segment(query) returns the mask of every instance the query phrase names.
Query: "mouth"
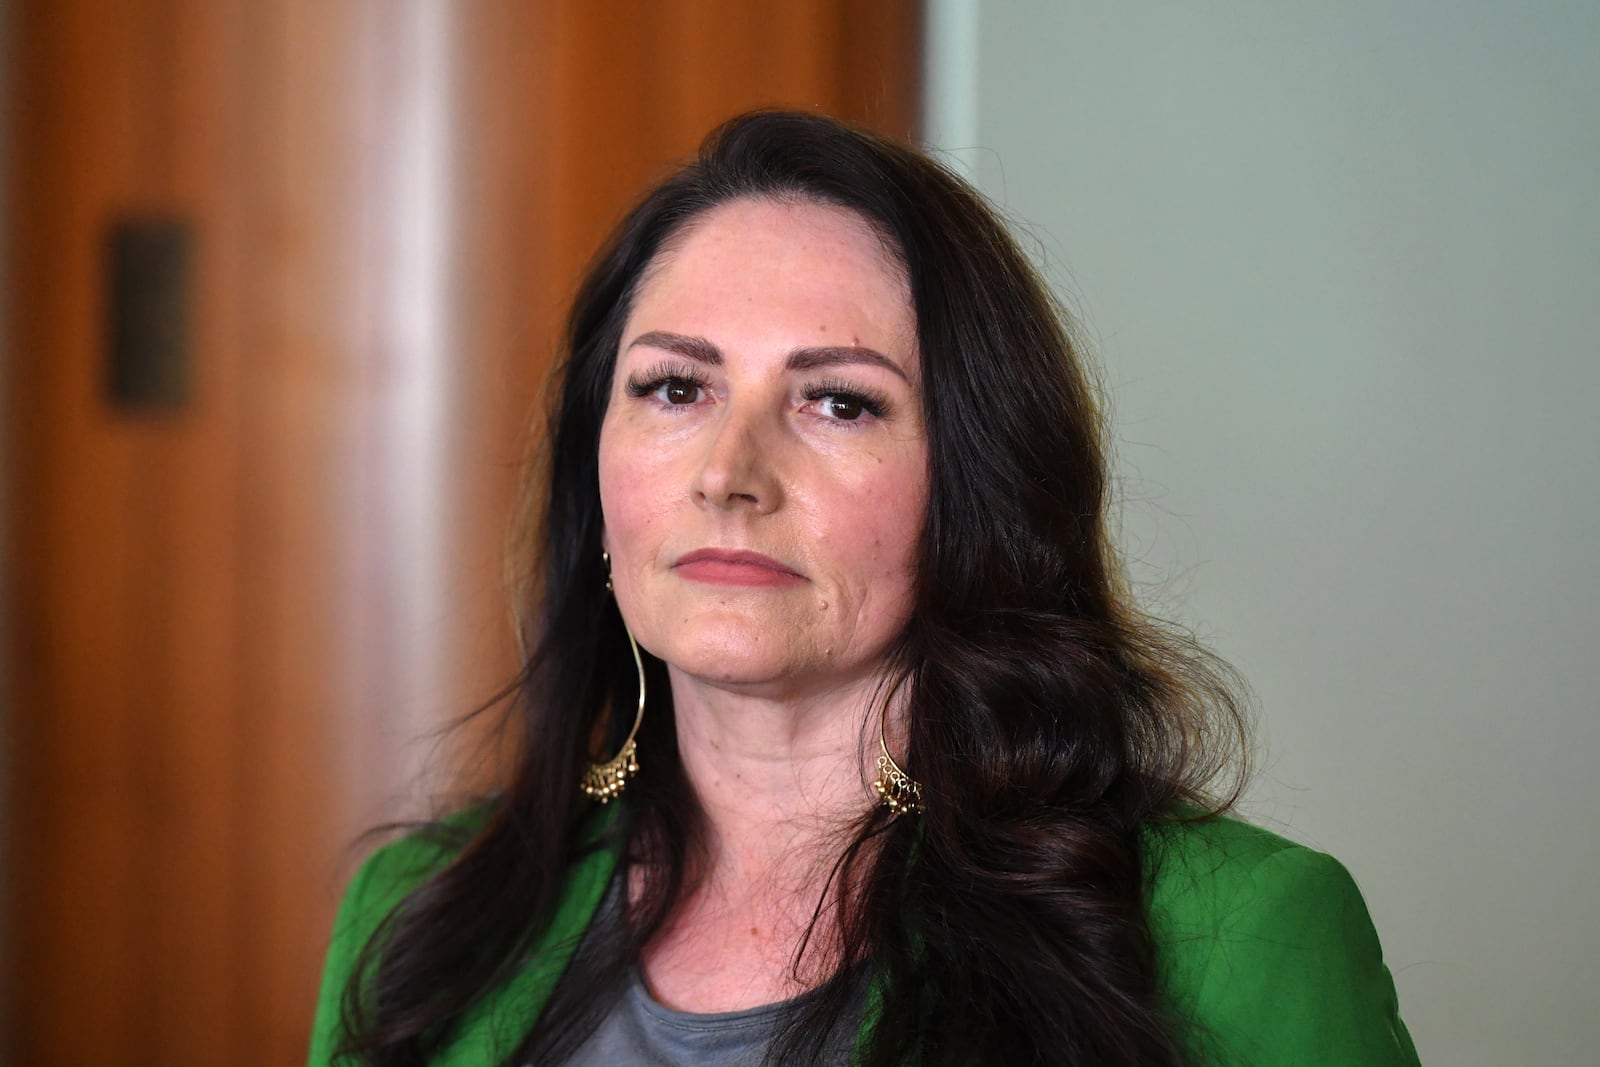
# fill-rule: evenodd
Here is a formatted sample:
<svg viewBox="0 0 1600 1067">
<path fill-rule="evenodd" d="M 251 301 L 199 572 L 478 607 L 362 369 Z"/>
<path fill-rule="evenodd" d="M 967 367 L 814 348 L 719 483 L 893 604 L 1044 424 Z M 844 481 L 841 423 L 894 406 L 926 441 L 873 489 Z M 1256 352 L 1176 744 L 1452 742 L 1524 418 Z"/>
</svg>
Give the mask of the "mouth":
<svg viewBox="0 0 1600 1067">
<path fill-rule="evenodd" d="M 674 572 L 686 579 L 707 584 L 758 587 L 784 586 L 803 583 L 808 579 L 775 559 L 750 551 L 707 548 L 688 553 L 676 561 L 673 566 Z"/>
</svg>

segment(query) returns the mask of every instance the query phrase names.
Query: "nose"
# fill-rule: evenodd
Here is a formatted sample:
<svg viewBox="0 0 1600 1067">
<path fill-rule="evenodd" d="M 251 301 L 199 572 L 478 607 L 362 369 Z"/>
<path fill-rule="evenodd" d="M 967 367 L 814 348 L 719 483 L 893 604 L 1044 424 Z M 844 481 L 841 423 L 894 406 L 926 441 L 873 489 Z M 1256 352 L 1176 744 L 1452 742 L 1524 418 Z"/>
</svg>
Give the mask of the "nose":
<svg viewBox="0 0 1600 1067">
<path fill-rule="evenodd" d="M 764 425 L 758 415 L 729 408 L 715 426 L 708 429 L 709 438 L 692 487 L 696 501 L 702 506 L 722 510 L 747 509 L 758 514 L 771 514 L 781 503 L 781 482 L 775 469 L 776 451 L 780 444 L 776 430 Z"/>
</svg>

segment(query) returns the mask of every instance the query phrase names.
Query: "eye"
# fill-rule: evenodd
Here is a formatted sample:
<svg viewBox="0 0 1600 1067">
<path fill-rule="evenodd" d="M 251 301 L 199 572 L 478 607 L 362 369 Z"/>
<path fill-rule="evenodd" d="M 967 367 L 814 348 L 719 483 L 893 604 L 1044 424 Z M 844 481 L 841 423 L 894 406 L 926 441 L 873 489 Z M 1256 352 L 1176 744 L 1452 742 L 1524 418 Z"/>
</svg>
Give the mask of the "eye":
<svg viewBox="0 0 1600 1067">
<path fill-rule="evenodd" d="M 678 378 L 670 378 L 658 386 L 653 392 L 669 404 L 678 405 L 692 404 L 699 398 L 700 386 L 694 382 Z"/>
<path fill-rule="evenodd" d="M 688 367 L 675 365 L 660 365 L 644 371 L 631 377 L 626 384 L 626 391 L 629 396 L 636 399 L 651 398 L 665 406 L 687 406 L 696 404 L 702 400 L 708 384 L 705 379 Z"/>
<path fill-rule="evenodd" d="M 807 388 L 802 396 L 815 407 L 815 411 L 829 421 L 849 423 L 863 422 L 863 415 L 881 419 L 886 413 L 889 405 L 885 398 L 868 390 L 840 382 L 818 382 Z"/>
<path fill-rule="evenodd" d="M 862 399 L 846 394 L 836 394 L 825 399 L 824 404 L 825 409 L 835 418 L 844 421 L 855 421 L 864 413 L 865 409 Z"/>
</svg>

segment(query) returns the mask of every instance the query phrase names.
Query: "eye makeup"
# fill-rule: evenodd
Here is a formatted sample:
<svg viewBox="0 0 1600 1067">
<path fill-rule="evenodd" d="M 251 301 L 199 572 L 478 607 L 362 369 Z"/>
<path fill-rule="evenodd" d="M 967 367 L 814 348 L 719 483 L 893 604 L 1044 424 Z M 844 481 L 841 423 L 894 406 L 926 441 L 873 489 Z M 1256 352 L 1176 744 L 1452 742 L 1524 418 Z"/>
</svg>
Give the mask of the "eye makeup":
<svg viewBox="0 0 1600 1067">
<path fill-rule="evenodd" d="M 891 402 L 882 391 L 838 378 L 826 378 L 807 383 L 799 394 L 808 403 L 832 400 L 831 422 L 857 422 L 863 413 L 880 420 L 891 412 Z M 702 370 L 689 362 L 667 360 L 652 365 L 630 375 L 625 385 L 627 395 L 637 400 L 657 395 L 664 387 L 678 385 L 699 391 L 709 390 L 710 382 Z M 847 413 L 853 408 L 854 414 Z"/>
<path fill-rule="evenodd" d="M 653 365 L 630 376 L 625 387 L 628 396 L 639 399 L 650 396 L 667 384 L 677 382 L 702 390 L 708 388 L 709 382 L 705 375 L 687 362 L 665 361 Z"/>
<path fill-rule="evenodd" d="M 855 404 L 864 412 L 876 418 L 882 418 L 891 410 L 888 398 L 881 392 L 837 379 L 823 379 L 807 385 L 802 392 L 803 399 L 813 402 L 829 399 Z M 857 417 L 835 416 L 840 421 L 856 421 Z"/>
</svg>

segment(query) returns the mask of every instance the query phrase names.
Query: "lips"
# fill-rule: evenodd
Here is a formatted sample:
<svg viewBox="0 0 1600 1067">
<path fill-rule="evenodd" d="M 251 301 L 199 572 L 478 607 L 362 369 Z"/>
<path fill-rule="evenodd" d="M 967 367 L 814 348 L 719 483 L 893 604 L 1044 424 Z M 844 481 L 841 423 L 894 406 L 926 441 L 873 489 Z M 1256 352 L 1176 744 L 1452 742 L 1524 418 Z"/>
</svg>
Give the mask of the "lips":
<svg viewBox="0 0 1600 1067">
<path fill-rule="evenodd" d="M 674 571 L 685 579 L 710 584 L 744 586 L 780 586 L 798 584 L 806 581 L 805 577 L 775 559 L 751 551 L 707 548 L 690 552 L 679 559 L 673 566 Z"/>
</svg>

